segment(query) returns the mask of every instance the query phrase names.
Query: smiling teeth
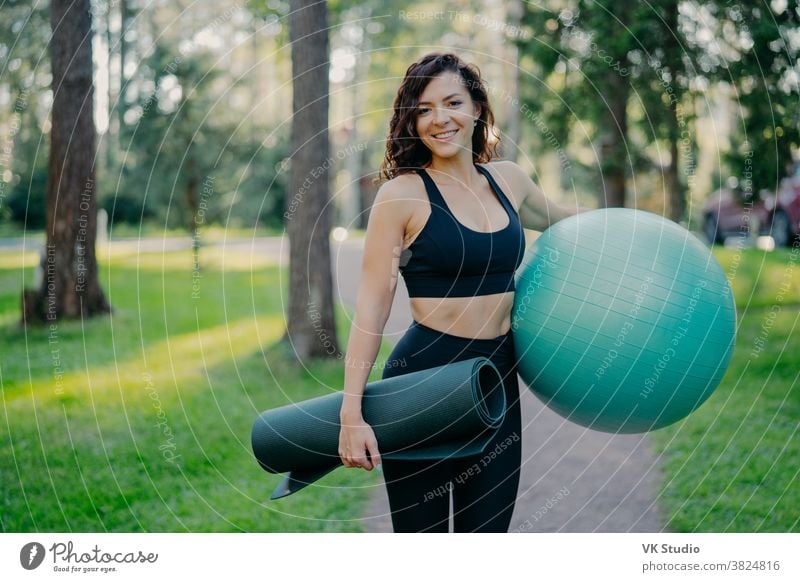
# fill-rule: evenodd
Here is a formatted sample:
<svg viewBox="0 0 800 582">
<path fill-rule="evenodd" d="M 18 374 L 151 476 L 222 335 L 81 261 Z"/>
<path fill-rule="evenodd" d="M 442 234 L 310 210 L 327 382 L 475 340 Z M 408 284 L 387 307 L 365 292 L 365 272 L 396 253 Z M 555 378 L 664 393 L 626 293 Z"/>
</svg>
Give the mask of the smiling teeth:
<svg viewBox="0 0 800 582">
<path fill-rule="evenodd" d="M 438 134 L 434 134 L 434 137 L 437 138 L 448 137 L 455 134 L 457 130 L 452 130 L 447 132 Z"/>
</svg>

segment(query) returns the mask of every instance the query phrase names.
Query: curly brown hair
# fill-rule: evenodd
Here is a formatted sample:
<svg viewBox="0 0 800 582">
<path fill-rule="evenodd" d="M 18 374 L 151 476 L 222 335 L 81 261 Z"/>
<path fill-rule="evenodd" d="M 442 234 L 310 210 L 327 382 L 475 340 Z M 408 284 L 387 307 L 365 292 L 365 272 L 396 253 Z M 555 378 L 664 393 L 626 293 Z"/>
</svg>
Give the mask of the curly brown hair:
<svg viewBox="0 0 800 582">
<path fill-rule="evenodd" d="M 473 102 L 480 107 L 480 114 L 472 138 L 472 148 L 473 162 L 485 163 L 498 155 L 499 136 L 493 130 L 494 116 L 488 100 L 487 91 L 477 66 L 466 63 L 454 53 L 430 53 L 409 67 L 399 88 L 393 106 L 394 111 L 390 124 L 385 157 L 381 166 L 379 178 L 389 180 L 399 175 L 411 172 L 431 162 L 431 152 L 418 137 L 416 130 L 416 118 L 419 99 L 427 84 L 435 77 L 444 72 L 458 73 L 468 91 Z M 489 131 L 493 131 L 494 143 L 489 143 Z"/>
</svg>

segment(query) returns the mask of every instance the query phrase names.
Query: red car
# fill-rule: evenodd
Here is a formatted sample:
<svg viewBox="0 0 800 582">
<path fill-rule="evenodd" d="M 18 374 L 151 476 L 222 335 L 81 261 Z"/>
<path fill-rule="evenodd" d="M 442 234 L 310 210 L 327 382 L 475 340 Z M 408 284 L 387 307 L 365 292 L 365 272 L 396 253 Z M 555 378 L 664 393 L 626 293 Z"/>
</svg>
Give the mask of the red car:
<svg viewBox="0 0 800 582">
<path fill-rule="evenodd" d="M 800 165 L 793 176 L 783 179 L 777 197 L 764 189 L 756 196 L 744 192 L 736 186 L 735 179 L 729 187 L 724 187 L 715 192 L 705 203 L 703 213 L 703 231 L 709 243 L 722 243 L 726 237 L 749 236 L 752 229 L 757 227 L 759 235 L 772 235 L 776 246 L 790 246 L 800 235 Z"/>
<path fill-rule="evenodd" d="M 789 246 L 800 238 L 800 163 L 796 167 L 794 175 L 781 181 L 780 188 L 776 199 L 773 198 L 772 205 L 774 212 L 772 227 L 772 234 L 778 246 Z"/>
</svg>

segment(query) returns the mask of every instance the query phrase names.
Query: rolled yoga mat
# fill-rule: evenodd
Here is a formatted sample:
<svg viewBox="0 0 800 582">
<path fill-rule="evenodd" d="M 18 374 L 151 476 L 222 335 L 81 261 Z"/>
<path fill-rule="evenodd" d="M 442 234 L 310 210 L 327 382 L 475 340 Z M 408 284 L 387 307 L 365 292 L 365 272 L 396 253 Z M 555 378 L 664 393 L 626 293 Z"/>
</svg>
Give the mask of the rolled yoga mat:
<svg viewBox="0 0 800 582">
<path fill-rule="evenodd" d="M 365 420 L 373 429 L 383 458 L 411 460 L 453 458 L 481 454 L 503 421 L 506 401 L 502 378 L 496 367 L 486 358 L 476 358 L 373 382 L 366 385 L 362 401 L 362 413 Z M 339 415 L 343 392 L 334 393 L 262 412 L 254 423 L 251 436 L 253 452 L 262 468 L 271 473 L 290 472 L 272 494 L 271 500 L 292 494 L 341 465 L 338 453 L 340 426 Z"/>
</svg>

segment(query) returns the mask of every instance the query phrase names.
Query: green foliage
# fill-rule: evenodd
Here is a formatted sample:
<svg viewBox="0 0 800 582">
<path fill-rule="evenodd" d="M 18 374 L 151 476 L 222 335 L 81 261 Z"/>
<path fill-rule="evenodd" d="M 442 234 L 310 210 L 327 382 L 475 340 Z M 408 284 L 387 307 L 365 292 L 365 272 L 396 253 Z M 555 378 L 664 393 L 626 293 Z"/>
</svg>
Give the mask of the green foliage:
<svg viewBox="0 0 800 582">
<path fill-rule="evenodd" d="M 154 213 L 144 205 L 141 198 L 128 194 L 120 194 L 116 196 L 109 196 L 104 199 L 102 203 L 102 208 L 107 212 L 110 228 L 121 224 L 140 225 L 143 221 L 153 217 Z"/>
<path fill-rule="evenodd" d="M 29 0 L 17 0 L 3 4 L 0 31 L 0 94 L 5 98 L 0 100 L 0 181 L 0 221 L 9 220 L 29 228 L 43 228 L 45 221 L 44 206 L 49 146 L 49 134 L 42 131 L 50 103 L 46 100 L 50 84 L 49 59 L 45 58 L 47 54 L 50 29 L 48 4 Z"/>
<path fill-rule="evenodd" d="M 20 279 L 31 277 L 35 256 L 27 257 L 25 273 L 20 270 L 20 253 L 0 253 L 0 372 L 4 417 L 0 434 L 0 532 L 62 531 L 162 532 L 167 531 L 358 531 L 361 512 L 377 475 L 340 469 L 296 496 L 272 503 L 267 498 L 282 477 L 265 473 L 253 459 L 249 441 L 250 429 L 258 411 L 341 389 L 344 368 L 341 360 L 315 361 L 304 367 L 279 342 L 284 330 L 285 273 L 260 258 L 242 257 L 204 246 L 204 267 L 200 281 L 194 280 L 190 252 L 165 253 L 115 252 L 113 261 L 101 263 L 101 276 L 115 310 L 110 317 L 59 325 L 55 332 L 48 328 L 18 329 Z M 341 310 L 337 319 L 346 337 L 350 318 Z"/>
<path fill-rule="evenodd" d="M 140 91 L 135 105 L 125 115 L 126 123 L 121 132 L 121 138 L 128 151 L 124 166 L 125 179 L 117 193 L 133 197 L 137 194 L 144 199 L 145 205 L 167 218 L 168 227 L 179 225 L 191 229 L 194 218 L 186 190 L 193 187 L 196 194 L 202 183 L 212 172 L 225 136 L 224 129 L 219 127 L 220 120 L 213 115 L 214 95 L 209 89 L 217 74 L 212 65 L 210 55 L 191 56 L 175 55 L 165 46 L 156 45 L 153 55 L 145 62 L 146 71 L 151 71 L 153 92 L 148 93 Z"/>
<path fill-rule="evenodd" d="M 560 144 L 577 143 L 574 129 L 579 123 L 581 137 L 591 144 L 600 160 L 597 170 L 608 173 L 623 166 L 633 170 L 661 169 L 663 154 L 655 155 L 652 147 L 680 142 L 681 179 L 686 187 L 696 168 L 697 152 L 692 99 L 713 82 L 732 85 L 737 106 L 731 149 L 726 159 L 729 170 L 755 192 L 763 188 L 775 190 L 800 142 L 800 90 L 794 68 L 800 46 L 792 40 L 800 23 L 800 2 L 792 0 L 785 7 L 780 3 L 733 3 L 721 0 L 709 3 L 680 0 L 630 5 L 622 0 L 595 1 L 573 0 L 552 0 L 541 5 L 528 4 L 522 22 L 532 34 L 520 43 L 525 69 L 535 73 L 524 78 L 523 96 L 529 109 L 539 115 Z M 629 108 L 632 124 L 617 131 L 624 132 L 628 147 L 603 157 L 603 138 L 609 131 L 608 108 L 627 80 L 630 84 Z"/>
<path fill-rule="evenodd" d="M 691 129 L 689 124 L 693 117 L 693 109 L 685 98 L 690 92 L 691 83 L 698 73 L 695 61 L 698 50 L 686 37 L 686 18 L 680 15 L 681 0 L 666 0 L 658 3 L 638 5 L 632 19 L 631 33 L 637 44 L 628 52 L 636 99 L 644 113 L 639 121 L 641 132 L 653 140 L 664 139 L 677 142 L 681 137 L 682 128 Z M 678 124 L 673 122 L 677 113 Z"/>
<path fill-rule="evenodd" d="M 36 169 L 29 180 L 20 180 L 14 188 L 8 198 L 7 203 L 10 219 L 25 229 L 42 230 L 46 225 L 46 218 L 47 173 L 46 169 Z"/>
<path fill-rule="evenodd" d="M 2 66 L 2 82 L 11 89 L 11 94 L 15 97 L 21 92 L 34 91 L 49 84 L 49 63 L 45 56 L 50 35 L 49 4 L 31 0 L 13 0 L 4 2 L 2 6 L 3 19 L 0 28 L 0 62 Z"/>
<path fill-rule="evenodd" d="M 788 0 L 787 6 L 778 13 L 775 9 L 780 3 L 748 3 L 732 4 L 721 2 L 714 3 L 723 32 L 722 36 L 732 54 L 729 60 L 723 58 L 719 63 L 716 78 L 734 84 L 739 109 L 732 147 L 728 159 L 733 174 L 740 177 L 742 186 L 756 192 L 762 189 L 775 191 L 800 144 L 800 90 L 795 66 L 800 52 L 800 46 L 792 40 L 800 24 L 800 1 Z M 752 185 L 746 182 L 752 172 Z"/>
<path fill-rule="evenodd" d="M 241 182 L 236 185 L 234 195 L 228 203 L 229 213 L 222 222 L 227 225 L 231 220 L 252 227 L 257 223 L 266 227 L 279 229 L 283 227 L 285 203 L 289 176 L 287 171 L 283 171 L 283 164 L 289 155 L 289 134 L 284 132 L 267 136 L 261 143 L 248 143 L 241 147 L 237 153 L 244 166 Z"/>
<path fill-rule="evenodd" d="M 686 107 L 685 96 L 694 73 L 691 61 L 694 50 L 686 42 L 678 13 L 679 0 L 640 4 L 617 0 L 598 2 L 586 0 L 553 0 L 542 4 L 526 4 L 522 22 L 530 34 L 519 42 L 524 70 L 533 72 L 523 77 L 522 97 L 537 129 L 534 133 L 540 147 L 574 151 L 575 144 L 590 147 L 595 161 L 590 165 L 581 164 L 577 156 L 570 160 L 576 167 L 578 178 L 587 172 L 595 174 L 589 182 L 577 184 L 592 189 L 602 187 L 603 176 L 623 171 L 630 177 L 633 172 L 661 171 L 665 163 L 652 157 L 647 147 L 655 145 L 668 150 L 670 141 L 678 141 L 684 128 L 690 136 L 691 108 Z M 624 147 L 615 146 L 620 137 Z"/>
<path fill-rule="evenodd" d="M 151 86 L 150 92 L 140 91 L 125 116 L 130 121 L 123 126 L 122 137 L 127 153 L 114 198 L 128 208 L 134 200 L 146 215 L 157 215 L 167 227 L 181 226 L 191 230 L 194 224 L 223 223 L 253 227 L 260 218 L 273 227 L 280 223 L 287 179 L 279 173 L 279 164 L 288 154 L 286 131 L 274 132 L 263 141 L 225 105 L 225 98 L 238 84 L 224 77 L 209 53 L 174 54 L 169 47 L 159 44 L 141 69 L 146 78 L 137 80 L 141 86 Z"/>
</svg>

